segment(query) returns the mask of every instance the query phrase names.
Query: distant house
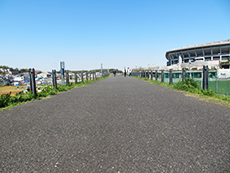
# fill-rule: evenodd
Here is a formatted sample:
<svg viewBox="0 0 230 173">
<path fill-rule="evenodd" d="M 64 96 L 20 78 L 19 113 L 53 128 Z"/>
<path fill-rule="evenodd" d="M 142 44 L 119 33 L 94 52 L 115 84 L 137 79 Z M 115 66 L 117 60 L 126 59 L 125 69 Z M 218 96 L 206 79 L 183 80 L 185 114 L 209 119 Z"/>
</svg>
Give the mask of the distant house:
<svg viewBox="0 0 230 173">
<path fill-rule="evenodd" d="M 10 71 L 8 72 L 12 75 L 18 75 L 20 73 L 17 71 Z"/>
<path fill-rule="evenodd" d="M 50 72 L 44 72 L 36 75 L 38 76 L 36 77 L 41 78 L 50 78 L 52 73 Z"/>
</svg>

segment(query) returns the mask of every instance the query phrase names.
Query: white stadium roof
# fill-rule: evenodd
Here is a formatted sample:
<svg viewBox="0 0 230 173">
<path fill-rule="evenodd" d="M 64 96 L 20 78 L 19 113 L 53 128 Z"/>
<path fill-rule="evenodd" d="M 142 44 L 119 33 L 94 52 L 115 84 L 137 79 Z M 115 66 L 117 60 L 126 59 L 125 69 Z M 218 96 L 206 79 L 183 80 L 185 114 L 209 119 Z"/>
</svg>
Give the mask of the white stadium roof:
<svg viewBox="0 0 230 173">
<path fill-rule="evenodd" d="M 217 46 L 228 44 L 230 44 L 230 39 L 227 40 L 223 40 L 216 42 L 218 41 L 216 41 L 209 43 L 200 44 L 186 47 L 184 47 L 177 49 L 173 49 L 169 51 L 166 52 L 166 58 L 168 54 L 172 52 L 182 51 L 187 50 L 196 49 L 208 47 Z"/>
</svg>

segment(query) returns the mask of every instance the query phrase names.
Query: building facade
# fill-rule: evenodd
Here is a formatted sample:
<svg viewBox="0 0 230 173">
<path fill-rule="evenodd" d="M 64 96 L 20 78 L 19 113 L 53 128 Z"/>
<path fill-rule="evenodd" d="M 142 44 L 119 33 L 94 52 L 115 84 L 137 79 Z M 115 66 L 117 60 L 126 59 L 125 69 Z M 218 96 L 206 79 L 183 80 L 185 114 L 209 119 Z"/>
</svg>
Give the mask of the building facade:
<svg viewBox="0 0 230 173">
<path fill-rule="evenodd" d="M 229 68 L 230 54 L 230 38 L 229 40 L 225 40 L 217 42 L 208 43 L 197 45 L 185 47 L 178 49 L 174 49 L 166 52 L 167 66 L 179 66 L 187 68 L 198 68 L 196 69 L 202 68 L 203 65 L 208 65 L 209 68 Z"/>
</svg>

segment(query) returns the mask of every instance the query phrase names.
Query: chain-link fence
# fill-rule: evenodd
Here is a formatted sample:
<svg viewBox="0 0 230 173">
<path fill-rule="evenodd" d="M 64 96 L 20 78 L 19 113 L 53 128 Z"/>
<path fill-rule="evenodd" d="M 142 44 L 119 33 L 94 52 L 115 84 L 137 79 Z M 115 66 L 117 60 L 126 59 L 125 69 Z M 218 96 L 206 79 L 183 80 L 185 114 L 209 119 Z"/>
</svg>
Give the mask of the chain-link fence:
<svg viewBox="0 0 230 173">
<path fill-rule="evenodd" d="M 230 95 L 230 78 L 226 78 L 224 79 L 218 78 L 217 71 L 209 71 L 208 74 L 208 89 L 210 89 L 214 91 L 219 94 L 221 94 Z M 169 82 L 169 75 L 170 75 L 168 71 L 163 71 L 165 72 L 159 71 L 152 71 L 154 72 L 148 71 L 142 71 L 138 72 L 132 72 L 133 77 L 134 76 L 151 79 L 152 78 L 152 80 L 156 80 L 156 76 L 157 77 L 157 81 L 162 82 L 162 74 L 164 75 L 163 78 L 163 82 Z M 186 78 L 193 78 L 198 84 L 201 90 L 203 87 L 203 71 L 186 71 Z M 181 81 L 182 81 L 182 72 L 180 71 L 174 71 L 172 74 L 172 79 L 173 83 L 175 83 Z"/>
<path fill-rule="evenodd" d="M 209 71 L 209 77 L 208 88 L 211 89 L 217 93 L 220 94 L 230 95 L 230 78 L 219 78 L 217 77 L 217 73 L 210 73 Z"/>
</svg>

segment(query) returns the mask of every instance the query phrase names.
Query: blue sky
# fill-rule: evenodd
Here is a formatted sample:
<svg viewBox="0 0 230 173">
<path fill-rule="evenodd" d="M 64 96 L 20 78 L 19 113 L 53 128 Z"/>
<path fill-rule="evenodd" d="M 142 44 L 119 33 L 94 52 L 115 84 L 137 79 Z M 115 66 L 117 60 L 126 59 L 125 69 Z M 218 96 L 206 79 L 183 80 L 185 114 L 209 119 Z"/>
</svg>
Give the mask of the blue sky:
<svg viewBox="0 0 230 173">
<path fill-rule="evenodd" d="M 72 70 L 93 69 L 99 69 L 102 62 L 104 68 L 114 68 L 123 69 L 124 66 L 133 68 L 137 66 L 147 67 L 149 63 L 161 66 L 167 65 L 165 55 L 166 51 L 176 48 L 222 40 L 230 39 L 230 0 L 135 0 L 32 0 L 0 0 L 0 65 L 5 65 L 16 68 L 34 68 L 44 71 L 59 70 L 59 65 L 60 61 L 65 61 L 66 69 Z"/>
</svg>

